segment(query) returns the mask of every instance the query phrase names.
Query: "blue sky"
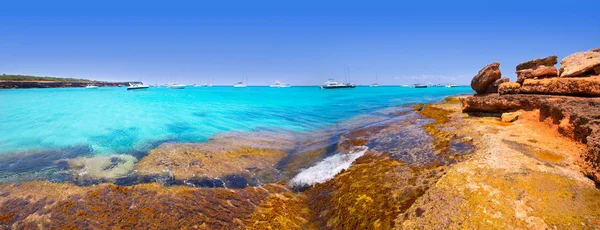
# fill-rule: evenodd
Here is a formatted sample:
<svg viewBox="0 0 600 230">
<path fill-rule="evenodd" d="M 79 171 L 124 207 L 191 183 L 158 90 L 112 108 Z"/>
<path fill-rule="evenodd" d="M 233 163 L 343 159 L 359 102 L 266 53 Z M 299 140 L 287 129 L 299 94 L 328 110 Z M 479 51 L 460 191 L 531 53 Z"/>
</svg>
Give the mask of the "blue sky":
<svg viewBox="0 0 600 230">
<path fill-rule="evenodd" d="M 373 83 L 377 71 L 380 84 L 443 83 L 467 84 L 480 68 L 489 63 L 499 60 L 503 75 L 515 80 L 514 67 L 520 62 L 550 55 L 559 55 L 559 60 L 571 53 L 600 47 L 600 1 L 473 1 L 410 1 L 211 1 L 17 1 L 7 0 L 0 3 L 0 73 L 86 78 L 100 80 L 140 80 L 151 84 L 172 81 L 189 84 L 206 82 L 211 76 L 215 84 L 232 84 L 242 79 L 243 72 L 248 76 L 250 84 L 268 84 L 278 79 L 295 85 L 320 84 L 329 78 L 343 80 L 345 66 L 349 67 L 352 81 L 361 84 Z"/>
</svg>

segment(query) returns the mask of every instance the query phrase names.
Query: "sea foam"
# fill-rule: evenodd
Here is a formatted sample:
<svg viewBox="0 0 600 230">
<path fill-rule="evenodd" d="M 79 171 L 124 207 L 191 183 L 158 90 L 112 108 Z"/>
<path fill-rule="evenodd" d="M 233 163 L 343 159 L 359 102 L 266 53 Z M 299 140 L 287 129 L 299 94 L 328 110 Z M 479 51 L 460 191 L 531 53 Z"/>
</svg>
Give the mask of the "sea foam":
<svg viewBox="0 0 600 230">
<path fill-rule="evenodd" d="M 349 153 L 338 153 L 332 156 L 326 158 L 319 162 L 315 165 L 301 172 L 291 179 L 289 183 L 290 186 L 296 188 L 303 188 L 311 186 L 317 183 L 322 183 L 332 178 L 337 174 L 343 170 L 349 168 L 352 162 L 361 156 L 365 154 L 368 149 L 365 145 L 360 147 L 357 147 L 357 149 Z"/>
</svg>

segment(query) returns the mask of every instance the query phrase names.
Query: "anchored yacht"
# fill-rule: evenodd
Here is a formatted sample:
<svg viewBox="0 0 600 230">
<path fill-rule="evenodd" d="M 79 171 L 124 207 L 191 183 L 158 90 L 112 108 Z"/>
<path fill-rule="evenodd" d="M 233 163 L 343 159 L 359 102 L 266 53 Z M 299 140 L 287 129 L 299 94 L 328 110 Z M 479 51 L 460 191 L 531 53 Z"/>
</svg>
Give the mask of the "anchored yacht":
<svg viewBox="0 0 600 230">
<path fill-rule="evenodd" d="M 149 87 L 148 85 L 138 84 L 133 83 L 129 83 L 130 86 L 126 88 L 128 89 L 126 90 L 131 90 L 144 89 L 148 89 Z"/>
<path fill-rule="evenodd" d="M 355 88 L 356 86 L 355 84 L 349 83 L 343 83 L 337 82 L 332 79 L 330 79 L 324 83 L 326 84 L 319 87 L 322 89 L 331 89 L 348 88 Z"/>
</svg>

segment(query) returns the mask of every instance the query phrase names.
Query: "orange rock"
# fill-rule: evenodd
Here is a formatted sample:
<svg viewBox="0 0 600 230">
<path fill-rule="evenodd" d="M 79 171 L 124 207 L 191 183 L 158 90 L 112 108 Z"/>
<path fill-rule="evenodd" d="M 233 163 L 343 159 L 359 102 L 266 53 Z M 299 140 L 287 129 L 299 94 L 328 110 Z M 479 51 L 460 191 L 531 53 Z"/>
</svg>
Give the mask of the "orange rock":
<svg viewBox="0 0 600 230">
<path fill-rule="evenodd" d="M 520 89 L 521 85 L 519 83 L 511 82 L 506 82 L 499 85 L 498 90 L 498 91 L 500 95 L 509 94 L 516 94 L 520 93 Z"/>
<path fill-rule="evenodd" d="M 560 77 L 572 77 L 585 76 L 589 73 L 595 71 L 598 66 L 600 66 L 600 52 L 592 51 L 581 52 L 575 53 L 564 58 L 561 62 L 561 66 L 559 70 Z"/>
<path fill-rule="evenodd" d="M 557 71 L 556 67 L 552 66 L 540 66 L 535 69 L 530 69 L 520 70 L 516 72 L 517 74 L 517 82 L 522 84 L 525 79 L 532 79 L 543 78 L 556 77 L 557 75 Z"/>
<path fill-rule="evenodd" d="M 536 80 L 532 79 L 526 79 L 523 83 L 520 89 L 521 93 L 540 94 L 566 95 L 587 96 L 600 96 L 600 76 L 592 76 L 594 77 L 582 78 L 553 78 Z"/>
<path fill-rule="evenodd" d="M 493 63 L 488 65 L 481 69 L 477 75 L 472 79 L 471 86 L 478 94 L 482 94 L 485 93 L 488 88 L 489 85 L 493 83 L 497 80 L 501 78 L 501 72 L 499 68 L 500 64 L 501 63 L 495 62 Z"/>
</svg>

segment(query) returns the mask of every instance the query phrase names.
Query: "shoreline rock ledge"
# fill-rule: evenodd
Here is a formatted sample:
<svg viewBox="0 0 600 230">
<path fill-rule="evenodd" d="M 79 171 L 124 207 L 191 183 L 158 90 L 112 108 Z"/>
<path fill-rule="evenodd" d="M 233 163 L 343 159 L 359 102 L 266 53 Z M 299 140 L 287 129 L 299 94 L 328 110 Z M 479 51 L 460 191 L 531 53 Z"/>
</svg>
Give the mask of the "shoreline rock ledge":
<svg viewBox="0 0 600 230">
<path fill-rule="evenodd" d="M 556 67 L 558 56 L 550 56 L 520 63 L 516 66 L 517 82 L 503 82 L 498 84 L 496 92 L 486 90 L 497 80 L 501 78 L 501 74 L 498 68 L 500 64 L 496 62 L 486 66 L 473 78 L 471 85 L 477 94 L 462 98 L 462 111 L 469 113 L 490 113 L 494 114 L 519 111 L 539 111 L 539 121 L 548 123 L 556 128 L 563 135 L 586 145 L 587 149 L 580 157 L 582 172 L 600 186 L 600 48 L 574 53 L 561 60 L 559 70 Z"/>
</svg>

